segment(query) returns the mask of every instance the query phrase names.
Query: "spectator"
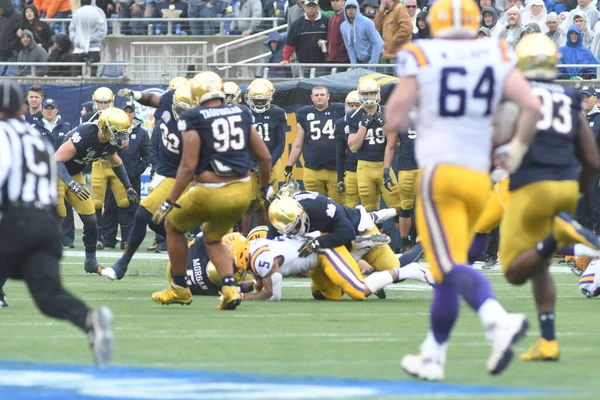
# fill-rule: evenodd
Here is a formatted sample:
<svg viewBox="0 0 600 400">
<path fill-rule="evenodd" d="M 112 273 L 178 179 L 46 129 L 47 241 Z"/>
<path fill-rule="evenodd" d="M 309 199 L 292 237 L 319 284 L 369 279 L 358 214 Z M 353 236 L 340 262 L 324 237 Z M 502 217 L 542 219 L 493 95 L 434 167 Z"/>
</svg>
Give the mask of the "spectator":
<svg viewBox="0 0 600 400">
<path fill-rule="evenodd" d="M 572 25 L 569 29 L 567 35 L 567 44 L 559 49 L 559 51 L 562 56 L 559 64 L 577 64 L 581 65 L 592 64 L 598 64 L 598 61 L 589 49 L 583 46 L 582 41 L 582 33 L 576 25 Z M 596 68 L 572 67 L 574 68 L 560 68 L 558 71 L 558 79 L 569 79 L 573 77 L 580 77 L 584 79 L 596 79 Z"/>
<path fill-rule="evenodd" d="M 492 8 L 497 11 L 496 12 L 499 17 L 503 14 L 503 10 L 497 6 L 496 1 L 497 0 L 477 0 L 477 3 L 482 13 L 485 8 Z"/>
<path fill-rule="evenodd" d="M 71 53 L 73 49 L 73 45 L 67 34 L 63 33 L 52 36 L 52 40 L 54 44 L 51 49 L 47 61 L 49 63 L 60 63 L 69 62 L 71 59 Z M 68 66 L 49 66 L 46 71 L 47 76 L 71 76 L 71 68 Z"/>
<path fill-rule="evenodd" d="M 600 14 L 596 8 L 596 4 L 591 1 L 593 0 L 577 0 L 578 5 L 575 9 L 571 10 L 569 14 L 569 18 L 567 18 L 568 24 L 574 23 L 574 19 L 577 14 L 585 13 L 588 27 L 593 28 L 600 18 Z M 583 40 L 585 42 L 585 36 Z"/>
<path fill-rule="evenodd" d="M 189 18 L 216 18 L 220 2 L 219 0 L 189 0 L 188 14 Z M 191 35 L 214 35 L 218 29 L 218 23 L 211 21 L 199 21 L 195 22 L 190 22 Z"/>
<path fill-rule="evenodd" d="M 15 10 L 15 7 L 11 0 L 0 0 L 0 38 L 3 38 L 0 41 L 0 62 L 15 62 L 21 45 L 17 32 L 21 23 L 21 13 Z M 0 76 L 4 74 L 5 67 L 0 66 Z"/>
<path fill-rule="evenodd" d="M 280 63 L 283 57 L 283 52 L 287 35 L 287 33 L 280 34 L 277 32 L 270 32 L 268 39 L 264 43 L 271 52 L 271 56 L 267 59 L 266 63 L 270 64 L 273 63 Z M 280 67 L 269 67 L 268 78 L 280 78 L 291 77 L 291 73 L 288 68 Z"/>
<path fill-rule="evenodd" d="M 71 4 L 70 0 L 34 0 L 33 2 L 41 16 L 48 19 L 57 18 L 67 18 L 71 16 Z"/>
<path fill-rule="evenodd" d="M 117 0 L 116 7 L 116 11 L 118 15 L 118 18 L 143 18 L 146 1 L 144 0 Z M 121 33 L 127 35 L 131 34 L 134 35 L 142 35 L 146 34 L 146 24 L 142 22 L 121 22 Z"/>
<path fill-rule="evenodd" d="M 548 13 L 554 12 L 558 15 L 563 12 L 567 11 L 567 0 L 545 0 L 545 5 Z"/>
<path fill-rule="evenodd" d="M 524 10 L 523 3 L 522 5 L 522 0 L 507 0 L 504 4 L 504 9 L 505 13 L 503 15 L 499 15 L 499 23 L 504 26 L 506 26 L 508 22 L 507 21 L 507 11 L 513 7 L 516 7 L 519 13 L 522 13 Z"/>
<path fill-rule="evenodd" d="M 582 33 L 583 39 L 583 45 L 588 48 L 592 48 L 591 47 L 595 35 L 588 24 L 587 18 L 587 14 L 584 12 L 576 10 L 574 14 L 572 14 L 573 18 L 573 22 L 579 29 Z"/>
<path fill-rule="evenodd" d="M 484 26 L 483 26 L 479 29 L 478 34 L 478 39 L 491 37 L 491 33 L 490 29 Z"/>
<path fill-rule="evenodd" d="M 96 0 L 96 1 L 95 5 L 103 11 L 107 19 L 110 19 L 113 13 L 115 13 L 115 9 L 114 5 L 113 0 Z"/>
<path fill-rule="evenodd" d="M 165 0 L 158 2 L 154 10 L 153 18 L 188 18 L 188 5 L 185 1 L 179 0 Z M 166 35 L 168 28 L 168 23 L 162 24 L 161 33 Z M 190 30 L 186 23 L 182 22 L 182 27 L 180 28 L 184 31 Z M 175 28 L 175 22 L 172 27 Z"/>
<path fill-rule="evenodd" d="M 24 114 L 24 118 L 30 125 L 34 125 L 42 120 L 42 107 L 44 96 L 43 90 L 40 86 L 36 85 L 31 85 L 27 90 L 27 100 L 28 110 Z"/>
<path fill-rule="evenodd" d="M 34 40 L 39 44 L 40 44 L 47 52 L 52 45 L 52 37 L 55 33 L 47 23 L 39 20 L 38 11 L 35 6 L 30 4 L 25 7 L 24 10 L 19 32 L 17 30 L 17 36 L 21 36 L 22 31 L 26 29 L 32 32 Z"/>
<path fill-rule="evenodd" d="M 107 34 L 107 22 L 104 12 L 98 7 L 91 5 L 91 0 L 81 0 L 82 7 L 75 12 L 69 28 L 69 35 L 74 47 L 71 61 L 78 62 L 96 63 L 100 61 L 100 51 L 102 43 Z M 81 68 L 75 66 L 71 76 L 77 76 L 82 75 Z M 96 76 L 97 67 L 92 67 L 92 76 Z"/>
<path fill-rule="evenodd" d="M 42 46 L 38 46 L 34 39 L 31 31 L 27 30 L 23 30 L 21 36 L 21 42 L 22 48 L 18 55 L 17 62 L 22 63 L 45 63 L 48 57 L 48 54 Z M 23 66 L 19 65 L 17 75 L 20 76 L 32 76 L 32 66 Z M 43 76 L 45 71 L 43 66 L 35 67 L 35 76 Z"/>
<path fill-rule="evenodd" d="M 498 15 L 496 9 L 489 7 L 483 9 L 482 14 L 482 26 L 488 28 L 491 34 L 491 37 L 496 38 L 499 36 L 503 28 L 498 22 Z"/>
<path fill-rule="evenodd" d="M 384 44 L 384 49 L 382 57 L 382 63 L 389 64 L 395 64 L 396 56 L 397 52 L 403 45 L 411 40 L 412 36 L 412 21 L 409 13 L 406 7 L 397 0 L 382 0 L 379 10 L 374 20 L 377 30 L 381 33 Z M 393 68 L 389 68 L 384 71 L 393 76 Z"/>
<path fill-rule="evenodd" d="M 542 33 L 546 33 L 548 30 L 545 23 L 547 12 L 543 0 L 530 0 L 527 5 L 521 16 L 521 20 L 523 25 L 527 25 L 530 23 L 536 23 L 540 28 Z"/>
<path fill-rule="evenodd" d="M 528 23 L 530 24 L 525 25 L 523 30 L 521 33 L 519 40 L 528 35 L 534 33 L 541 33 L 541 29 L 539 25 L 534 22 Z"/>
<path fill-rule="evenodd" d="M 237 20 L 240 18 L 262 18 L 262 5 L 261 0 L 239 0 L 234 7 L 233 14 L 234 19 L 230 26 L 230 34 L 235 35 L 249 35 L 257 32 L 260 22 L 260 21 Z"/>
<path fill-rule="evenodd" d="M 416 35 L 417 36 L 413 36 L 413 39 L 427 39 L 431 38 L 431 36 L 427 22 L 427 12 L 425 11 L 421 11 L 417 16 L 417 25 L 418 31 Z"/>
<path fill-rule="evenodd" d="M 288 33 L 293 23 L 304 15 L 304 8 L 305 0 L 298 0 L 298 2 L 293 6 L 289 8 L 288 9 L 287 22 L 288 26 L 287 29 Z"/>
<path fill-rule="evenodd" d="M 374 20 L 375 16 L 380 5 L 378 0 L 364 0 L 361 4 L 361 8 L 363 15 L 372 20 Z"/>
<path fill-rule="evenodd" d="M 319 40 L 326 40 L 327 36 L 328 18 L 322 15 L 319 10 L 317 0 L 306 0 L 304 8 L 305 12 L 305 16 L 295 21 L 289 31 L 284 50 L 283 58 L 280 65 L 284 66 L 288 64 L 293 53 L 295 52 L 297 61 L 301 63 L 325 63 L 325 54 L 318 45 Z M 304 68 L 304 77 L 310 76 L 310 68 Z M 317 74 L 321 75 L 325 72 L 323 69 L 317 69 Z"/>
<path fill-rule="evenodd" d="M 326 44 L 327 50 L 326 62 L 331 63 L 349 63 L 350 60 L 344 42 L 341 31 L 341 26 L 345 19 L 344 8 L 345 0 L 331 0 L 331 4 L 334 12 L 334 15 L 329 19 Z M 342 72 L 348 68 L 343 68 L 339 71 Z M 319 46 L 322 46 L 322 41 L 319 41 Z"/>
<path fill-rule="evenodd" d="M 266 18 L 277 18 L 277 22 L 278 26 L 285 24 L 286 20 L 287 0 L 262 0 L 263 8 L 263 16 Z M 263 21 L 260 26 L 259 30 L 264 30 L 268 29 L 273 28 L 273 21 Z"/>
<path fill-rule="evenodd" d="M 420 10 L 417 5 L 417 1 L 415 0 L 405 0 L 404 3 L 408 11 L 413 23 L 413 27 L 412 34 L 415 35 L 418 33 L 417 22 L 417 16 L 420 11 Z"/>
<path fill-rule="evenodd" d="M 350 60 L 351 64 L 377 64 L 383 51 L 383 41 L 375 27 L 374 22 L 360 13 L 357 0 L 347 0 L 345 6 L 345 11 L 346 19 L 342 24 L 341 29 L 344 41 Z"/>
<path fill-rule="evenodd" d="M 559 26 L 559 22 L 558 15 L 554 12 L 550 12 L 546 18 L 546 25 L 548 29 L 546 35 L 552 39 L 556 46 L 560 48 L 566 44 L 566 33 Z"/>
<path fill-rule="evenodd" d="M 48 98 L 43 101 L 42 116 L 44 117 L 36 123 L 36 127 L 42 134 L 52 145 L 54 149 L 58 149 L 62 143 L 67 133 L 71 131 L 72 127 L 69 123 L 58 117 L 58 113 L 59 111 L 57 102 L 54 99 Z"/>
<path fill-rule="evenodd" d="M 499 38 L 506 40 L 509 46 L 514 48 L 521 35 L 523 28 L 520 19 L 521 15 L 518 8 L 515 5 L 506 12 L 508 25 L 506 27 L 499 35 Z"/>
</svg>

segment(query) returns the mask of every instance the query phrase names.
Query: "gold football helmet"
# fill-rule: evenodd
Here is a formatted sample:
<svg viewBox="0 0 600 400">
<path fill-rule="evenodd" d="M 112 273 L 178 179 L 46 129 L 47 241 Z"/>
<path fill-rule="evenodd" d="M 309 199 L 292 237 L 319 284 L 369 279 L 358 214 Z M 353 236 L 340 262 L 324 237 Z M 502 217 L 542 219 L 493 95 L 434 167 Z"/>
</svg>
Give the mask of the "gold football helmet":
<svg viewBox="0 0 600 400">
<path fill-rule="evenodd" d="M 192 101 L 191 96 L 190 83 L 186 81 L 184 84 L 177 88 L 173 96 L 172 111 L 174 116 L 177 121 L 181 114 L 188 109 L 192 108 Z"/>
<path fill-rule="evenodd" d="M 239 86 L 235 82 L 229 81 L 224 83 L 223 90 L 225 94 L 225 105 L 235 105 L 239 104 L 242 98 L 242 92 Z"/>
<path fill-rule="evenodd" d="M 101 131 L 104 138 L 112 145 L 122 148 L 124 144 L 129 141 L 129 135 L 131 131 L 131 122 L 126 112 L 118 108 L 111 107 L 103 111 L 100 115 L 98 121 L 98 126 Z"/>
<path fill-rule="evenodd" d="M 441 38 L 476 38 L 480 27 L 480 11 L 474 0 L 436 0 L 432 5 L 428 13 L 427 21 L 430 27 L 432 37 Z"/>
<path fill-rule="evenodd" d="M 273 90 L 274 88 L 271 82 L 266 79 L 258 78 L 250 83 L 246 96 L 246 103 L 251 110 L 257 113 L 264 113 L 270 108 L 273 97 Z"/>
<path fill-rule="evenodd" d="M 246 273 L 249 261 L 249 245 L 246 238 L 238 232 L 227 233 L 222 239 L 222 242 L 226 245 L 230 252 L 230 255 L 234 262 L 234 277 L 237 283 L 238 282 L 242 281 Z"/>
<path fill-rule="evenodd" d="M 548 80 L 553 80 L 557 74 L 557 66 L 560 56 L 557 47 L 549 37 L 541 33 L 533 33 L 522 38 L 518 43 L 515 49 L 516 54 L 518 58 L 518 62 L 517 67 L 527 79 Z"/>
<path fill-rule="evenodd" d="M 361 103 L 360 94 L 359 96 L 358 90 L 354 90 L 349 93 L 348 94 L 345 99 L 345 111 L 346 113 L 350 111 L 358 109 L 360 107 Z"/>
<path fill-rule="evenodd" d="M 377 105 L 381 102 L 380 85 L 374 79 L 370 78 L 366 78 L 359 81 L 357 89 L 359 96 L 359 100 L 362 105 L 366 107 L 372 107 Z"/>
<path fill-rule="evenodd" d="M 92 96 L 93 104 L 93 108 L 94 112 L 107 109 L 114 106 L 114 94 L 112 90 L 106 87 L 100 87 L 94 91 Z"/>
<path fill-rule="evenodd" d="M 566 257 L 567 264 L 568 264 L 572 273 L 580 277 L 585 271 L 592 260 L 592 257 L 582 256 L 578 256 L 576 257 Z"/>
<path fill-rule="evenodd" d="M 180 87 L 190 82 L 184 77 L 176 77 L 172 79 L 171 80 L 168 86 L 168 90 L 178 89 Z"/>
<path fill-rule="evenodd" d="M 291 197 L 285 196 L 281 196 L 274 200 L 269 207 L 268 211 L 268 215 L 270 222 L 280 234 L 284 234 L 289 236 L 302 235 L 306 234 L 310 228 L 310 222 L 308 216 L 300 203 Z"/>
<path fill-rule="evenodd" d="M 269 228 L 265 225 L 259 225 L 261 226 L 257 226 L 251 230 L 248 234 L 247 239 L 248 241 L 252 241 L 257 239 L 266 238 Z"/>
<path fill-rule="evenodd" d="M 296 193 L 297 193 L 301 190 L 300 186 L 298 182 L 294 180 L 292 180 L 286 184 L 282 185 L 278 192 L 279 197 L 280 196 L 286 196 L 291 197 Z"/>
<path fill-rule="evenodd" d="M 213 72 L 203 72 L 196 75 L 191 82 L 191 88 L 192 104 L 195 106 L 200 106 L 205 102 L 214 99 L 218 99 L 225 100 L 225 94 L 223 91 L 223 82 L 220 76 Z"/>
</svg>

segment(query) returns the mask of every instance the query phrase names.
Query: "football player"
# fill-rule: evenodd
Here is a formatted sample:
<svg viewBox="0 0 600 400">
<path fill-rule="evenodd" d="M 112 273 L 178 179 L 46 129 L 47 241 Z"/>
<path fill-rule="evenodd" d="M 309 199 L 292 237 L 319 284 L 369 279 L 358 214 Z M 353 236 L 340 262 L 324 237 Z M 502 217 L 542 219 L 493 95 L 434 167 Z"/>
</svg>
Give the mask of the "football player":
<svg viewBox="0 0 600 400">
<path fill-rule="evenodd" d="M 190 87 L 190 83 L 186 80 L 184 84 L 175 90 L 172 96 L 168 92 L 159 99 L 163 107 L 167 107 L 161 98 L 166 96 L 171 98 L 169 107 L 162 110 L 161 118 L 157 120 L 152 136 L 160 139 L 155 141 L 158 147 L 156 163 L 154 167 L 155 173 L 150 184 L 150 193 L 141 202 L 135 213 L 133 225 L 126 243 L 125 251 L 119 260 L 112 267 L 104 269 L 103 275 L 111 280 L 124 278 L 130 262 L 145 237 L 148 226 L 159 235 L 166 236 L 164 225 L 151 224 L 152 216 L 167 198 L 174 184 L 182 153 L 182 136 L 177 126 L 177 122 L 184 111 L 190 109 L 192 105 Z M 153 102 L 157 99 L 144 93 L 141 97 L 136 94 L 118 92 L 128 97 L 139 97 L 142 102 Z"/>
<path fill-rule="evenodd" d="M 537 124 L 537 134 L 528 149 L 519 168 L 511 172 L 510 183 L 510 201 L 506 209 L 501 231 L 502 270 L 510 283 L 520 285 L 531 279 L 541 332 L 541 339 L 519 358 L 526 361 L 541 360 L 557 361 L 559 357 L 559 348 L 554 329 L 556 290 L 549 268 L 549 259 L 557 249 L 569 244 L 580 243 L 597 250 L 600 246 L 600 242 L 594 233 L 578 224 L 571 216 L 576 210 L 580 192 L 584 193 L 591 182 L 597 183 L 597 175 L 600 170 L 600 158 L 592 132 L 581 110 L 581 98 L 579 92 L 553 83 L 557 73 L 557 64 L 560 57 L 556 45 L 544 34 L 531 34 L 520 41 L 515 49 L 519 60 L 518 67 L 530 82 L 534 93 L 541 101 L 542 118 Z M 502 164 L 504 148 L 500 147 L 496 151 Z M 533 199 L 545 199 L 541 203 Z M 579 163 L 582 169 L 578 174 Z"/>
<path fill-rule="evenodd" d="M 515 101 L 520 109 L 518 128 L 510 145 L 507 159 L 511 172 L 516 169 L 535 133 L 535 124 L 540 116 L 540 101 L 533 95 L 527 82 L 515 67 L 515 58 L 505 42 L 477 38 L 480 19 L 479 9 L 473 0 L 437 0 L 431 7 L 429 15 L 433 39 L 404 45 L 398 54 L 397 73 L 399 79 L 387 105 L 385 116 L 389 128 L 384 167 L 390 168 L 398 132 L 407 132 L 411 122 L 409 112 L 418 103 L 415 150 L 418 165 L 416 222 L 426 258 L 436 279 L 431 315 L 431 329 L 422 345 L 420 355 L 407 355 L 402 360 L 402 368 L 409 374 L 425 380 L 443 380 L 449 334 L 458 316 L 460 295 L 478 314 L 493 349 L 486 365 L 489 373 L 498 374 L 507 367 L 512 358 L 512 348 L 525 334 L 528 324 L 525 314 L 508 314 L 494 296 L 489 281 L 480 273 L 467 264 L 468 249 L 472 239 L 474 226 L 483 208 L 490 185 L 489 171 L 492 140 L 491 119 L 502 96 Z"/>
<path fill-rule="evenodd" d="M 337 190 L 336 155 L 336 143 L 333 123 L 344 116 L 344 104 L 338 103 L 329 103 L 330 95 L 327 88 L 321 85 L 312 87 L 311 98 L 313 105 L 301 107 L 296 113 L 297 123 L 296 136 L 285 169 L 285 177 L 287 181 L 291 181 L 293 167 L 302 153 L 304 157 L 304 171 L 303 180 L 306 190 L 317 192 L 330 197 L 338 204 L 343 204 L 343 199 L 339 194 Z"/>
<path fill-rule="evenodd" d="M 418 167 L 414 152 L 414 144 L 417 136 L 417 132 L 411 125 L 407 135 L 401 135 L 399 149 L 395 152 L 399 166 L 398 179 L 398 187 L 401 200 L 401 206 L 399 214 L 400 252 L 404 253 L 410 250 L 410 241 L 409 237 L 412 224 L 412 215 L 416 192 L 416 179 Z"/>
<path fill-rule="evenodd" d="M 92 103 L 93 113 L 87 113 L 81 116 L 81 123 L 88 122 L 93 122 L 98 120 L 100 113 L 105 110 L 114 106 L 114 94 L 112 90 L 106 87 L 100 87 L 93 92 L 92 99 Z"/>
<path fill-rule="evenodd" d="M 578 285 L 581 291 L 586 297 L 591 298 L 598 297 L 600 294 L 600 258 L 581 257 L 577 257 L 577 267 L 581 275 Z"/>
<path fill-rule="evenodd" d="M 192 103 L 196 107 L 181 114 L 178 125 L 183 137 L 183 153 L 174 184 L 167 199 L 153 216 L 153 222 L 158 225 L 166 219 L 168 252 L 172 267 L 173 282 L 167 289 L 153 294 L 153 300 L 162 303 L 178 303 L 191 301 L 192 295 L 185 279 L 186 273 L 187 245 L 185 232 L 202 224 L 204 238 L 210 258 L 222 278 L 222 296 L 216 308 L 233 310 L 240 304 L 241 297 L 236 287 L 228 251 L 221 238 L 228 233 L 249 207 L 252 191 L 248 170 L 251 165 L 250 153 L 258 163 L 261 197 L 267 197 L 271 167 L 271 158 L 267 148 L 253 126 L 250 110 L 241 105 L 230 106 L 224 105 L 223 80 L 215 72 L 204 72 L 195 76 L 191 83 Z M 193 178 L 196 184 L 188 192 L 181 196 Z"/>
<path fill-rule="evenodd" d="M 94 273 L 101 274 L 103 269 L 96 259 L 97 223 L 94 211 L 94 204 L 84 179 L 82 172 L 86 165 L 101 159 L 108 160 L 116 176 L 126 189 L 126 195 L 129 201 L 137 203 L 139 198 L 129 179 L 122 161 L 116 152 L 128 141 L 131 125 L 131 121 L 125 112 L 117 108 L 109 108 L 103 111 L 96 123 L 83 123 L 67 134 L 63 143 L 56 152 L 54 156 L 57 163 L 58 185 L 58 215 L 62 218 L 66 217 L 65 199 L 79 215 L 83 223 L 83 240 L 85 248 L 85 261 L 84 268 L 87 273 Z"/>
<path fill-rule="evenodd" d="M 225 101 L 225 105 L 236 105 L 241 103 L 242 97 L 242 92 L 239 86 L 235 82 L 229 81 L 224 83 L 224 87 L 223 90 L 226 96 Z"/>
<path fill-rule="evenodd" d="M 336 120 L 334 129 L 336 138 L 336 169 L 338 182 L 337 186 L 339 195 L 344 197 L 346 207 L 354 208 L 360 204 L 360 197 L 358 192 L 357 173 L 356 175 L 357 163 L 357 155 L 349 149 L 346 132 L 346 128 L 348 125 L 346 121 L 346 117 Z M 347 114 L 354 110 L 356 110 L 361 107 L 358 91 L 353 90 L 345 97 L 345 113 Z"/>
<path fill-rule="evenodd" d="M 270 152 L 272 167 L 270 180 L 274 190 L 277 177 L 277 169 L 276 165 L 280 160 L 284 150 L 285 144 L 285 133 L 287 129 L 287 120 L 285 111 L 272 103 L 273 97 L 273 86 L 271 82 L 265 79 L 259 78 L 250 83 L 246 96 L 246 103 L 252 112 L 252 117 L 253 125 L 265 143 Z M 256 208 L 256 216 L 258 225 L 264 225 L 268 223 L 265 206 L 254 201 L 253 204 L 242 219 L 242 234 L 248 234 L 252 227 L 253 212 Z M 259 189 L 257 169 L 254 165 L 251 176 L 253 191 L 256 194 L 254 199 L 259 197 Z"/>
</svg>

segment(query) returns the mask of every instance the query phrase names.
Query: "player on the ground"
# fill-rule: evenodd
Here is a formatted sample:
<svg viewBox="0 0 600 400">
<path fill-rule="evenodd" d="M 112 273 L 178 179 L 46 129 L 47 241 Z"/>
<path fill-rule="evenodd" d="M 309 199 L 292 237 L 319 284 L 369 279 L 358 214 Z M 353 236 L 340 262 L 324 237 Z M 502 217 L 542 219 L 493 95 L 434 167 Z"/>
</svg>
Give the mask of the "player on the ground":
<svg viewBox="0 0 600 400">
<path fill-rule="evenodd" d="M 346 128 L 348 124 L 345 117 L 336 120 L 334 129 L 336 138 L 336 169 L 338 184 L 338 191 L 339 195 L 344 197 L 346 207 L 354 208 L 360 204 L 360 198 L 358 190 L 357 173 L 357 154 L 349 149 L 348 144 L 348 136 L 346 133 Z M 358 90 L 353 90 L 345 97 L 345 115 L 361 107 Z"/>
<path fill-rule="evenodd" d="M 285 133 L 287 129 L 287 120 L 285 111 L 272 103 L 273 98 L 272 83 L 266 79 L 258 78 L 250 83 L 246 96 L 246 104 L 252 112 L 252 121 L 255 128 L 267 147 L 271 155 L 271 160 L 272 167 L 270 179 L 274 191 L 276 190 L 277 170 L 276 166 L 280 160 L 285 147 Z M 242 234 L 248 234 L 252 227 L 253 211 L 256 211 L 257 225 L 266 225 L 268 221 L 266 209 L 266 205 L 260 204 L 255 200 L 259 197 L 259 190 L 257 169 L 254 165 L 250 177 L 252 182 L 253 192 L 256 194 L 252 204 L 242 219 Z"/>
<path fill-rule="evenodd" d="M 337 188 L 336 157 L 336 144 L 334 128 L 335 121 L 344 116 L 344 105 L 340 103 L 329 103 L 330 95 L 327 87 L 318 85 L 312 88 L 311 95 L 312 105 L 301 107 L 296 113 L 297 123 L 296 136 L 285 169 L 285 177 L 288 182 L 292 177 L 292 170 L 302 153 L 304 157 L 303 182 L 307 190 L 317 192 L 330 197 L 337 203 L 343 204 L 343 199 L 339 194 Z"/>
<path fill-rule="evenodd" d="M 7 277 L 24 281 L 37 306 L 43 314 L 56 319 L 67 320 L 85 332 L 89 339 L 96 363 L 103 366 L 110 361 L 113 349 L 112 314 L 106 306 L 93 311 L 80 300 L 64 289 L 60 281 L 59 264 L 62 253 L 61 235 L 56 217 L 57 199 L 57 178 L 55 164 L 52 156 L 54 149 L 37 130 L 20 121 L 22 114 L 22 92 L 15 85 L 5 82 L 0 84 L 0 194 L 0 275 L 0 287 Z"/>
<path fill-rule="evenodd" d="M 222 288 L 223 298 L 219 300 L 218 309 L 235 309 L 241 301 L 241 297 L 235 285 L 232 266 L 227 248 L 222 242 L 222 238 L 244 214 L 249 207 L 251 196 L 251 185 L 248 173 L 251 164 L 250 153 L 256 159 L 259 170 L 259 179 L 262 197 L 266 197 L 269 187 L 271 159 L 268 149 L 252 125 L 250 110 L 243 106 L 225 106 L 222 80 L 215 72 L 204 72 L 195 76 L 191 83 L 192 102 L 196 107 L 183 113 L 177 125 L 183 136 L 183 153 L 175 182 L 167 199 L 153 217 L 153 223 L 159 224 L 166 220 L 168 250 L 172 268 L 173 282 L 167 289 L 153 294 L 153 300 L 162 303 L 178 303 L 191 301 L 192 295 L 185 279 L 186 274 L 187 244 L 185 232 L 201 224 L 210 258 L 222 278 Z M 195 185 L 188 192 L 181 196 L 193 178 Z"/>
<path fill-rule="evenodd" d="M 515 101 L 521 110 L 517 131 L 510 145 L 507 162 L 512 172 L 517 168 L 535 133 L 535 124 L 540 116 L 540 104 L 526 81 L 515 67 L 515 57 L 504 41 L 476 40 L 480 19 L 479 9 L 473 0 L 437 0 L 430 9 L 431 31 L 434 39 L 405 44 L 398 54 L 397 72 L 399 80 L 387 104 L 386 120 L 389 130 L 384 166 L 390 168 L 398 132 L 407 132 L 410 125 L 409 111 L 418 103 L 415 150 L 419 166 L 416 220 L 424 251 L 436 281 L 431 312 L 431 329 L 422 345 L 420 354 L 404 356 L 401 367 L 411 375 L 427 380 L 443 380 L 449 334 L 458 316 L 460 295 L 477 312 L 493 348 L 486 365 L 489 373 L 498 374 L 506 368 L 512 358 L 513 345 L 526 333 L 527 321 L 523 314 L 508 314 L 494 296 L 489 281 L 466 262 L 475 224 L 483 208 L 490 185 L 489 171 L 492 146 L 491 119 L 502 96 Z"/>
<path fill-rule="evenodd" d="M 580 243 L 597 250 L 600 246 L 600 242 L 594 233 L 578 224 L 572 217 L 577 207 L 580 192 L 585 193 L 590 182 L 597 184 L 597 175 L 600 170 L 600 158 L 592 132 L 581 109 L 581 98 L 579 92 L 550 82 L 556 77 L 559 56 L 557 46 L 544 34 L 532 34 L 521 40 L 516 47 L 516 53 L 519 59 L 518 66 L 533 88 L 533 92 L 541 101 L 542 118 L 537 124 L 537 133 L 519 167 L 510 177 L 510 201 L 506 209 L 501 231 L 502 270 L 510 283 L 520 285 L 531 279 L 541 332 L 541 339 L 519 358 L 526 361 L 539 360 L 558 361 L 560 352 L 554 329 L 556 289 L 549 267 L 549 259 L 557 249 L 569 244 Z M 535 199 L 545 199 L 541 203 Z"/>
<path fill-rule="evenodd" d="M 224 83 L 223 90 L 225 94 L 225 105 L 236 105 L 241 103 L 242 97 L 242 91 L 237 83 L 230 81 Z"/>
<path fill-rule="evenodd" d="M 105 159 L 109 162 L 116 176 L 126 189 L 126 195 L 129 201 L 137 203 L 139 198 L 129 179 L 123 163 L 117 153 L 129 139 L 131 123 L 126 113 L 122 110 L 115 108 L 110 108 L 103 111 L 96 123 L 85 123 L 80 125 L 68 134 L 54 156 L 57 163 L 57 172 L 60 179 L 58 183 L 58 215 L 62 218 L 66 217 L 65 199 L 79 215 L 83 223 L 83 239 L 86 257 L 84 267 L 86 272 L 101 274 L 103 269 L 96 259 L 97 227 L 94 204 L 82 173 L 85 166 L 98 160 Z"/>
<path fill-rule="evenodd" d="M 114 106 L 114 94 L 112 90 L 106 87 L 100 87 L 93 92 L 92 98 L 92 102 L 93 112 L 84 114 L 81 118 L 81 123 L 97 121 L 102 111 Z"/>
<path fill-rule="evenodd" d="M 159 140 L 155 141 L 158 145 L 157 162 L 154 166 L 155 173 L 150 184 L 150 193 L 141 202 L 135 213 L 133 225 L 126 243 L 125 251 L 119 260 L 109 268 L 104 269 L 103 275 L 109 279 L 122 279 L 125 275 L 131 260 L 145 237 L 148 225 L 153 231 L 163 236 L 167 235 L 163 224 L 156 225 L 152 223 L 152 216 L 166 200 L 175 182 L 175 178 L 180 164 L 183 146 L 181 133 L 177 126 L 177 122 L 183 112 L 191 108 L 191 100 L 190 85 L 187 81 L 177 89 L 172 97 L 170 107 L 163 109 L 161 118 L 157 120 L 153 133 Z"/>
</svg>

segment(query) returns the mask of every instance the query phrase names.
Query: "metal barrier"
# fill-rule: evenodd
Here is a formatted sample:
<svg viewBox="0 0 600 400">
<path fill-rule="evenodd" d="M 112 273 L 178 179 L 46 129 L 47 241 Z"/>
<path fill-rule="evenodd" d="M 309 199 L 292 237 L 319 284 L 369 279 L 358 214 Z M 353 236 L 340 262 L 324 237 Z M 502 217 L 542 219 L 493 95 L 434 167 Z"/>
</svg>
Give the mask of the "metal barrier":
<svg viewBox="0 0 600 400">
<path fill-rule="evenodd" d="M 181 42 L 132 42 L 129 61 L 131 66 L 128 76 L 142 83 L 162 81 L 172 78 L 174 76 L 186 76 L 188 73 L 199 72 L 207 69 L 208 56 L 207 41 L 183 41 Z M 176 53 L 181 55 L 174 55 L 174 46 L 182 46 L 185 47 Z"/>
</svg>

